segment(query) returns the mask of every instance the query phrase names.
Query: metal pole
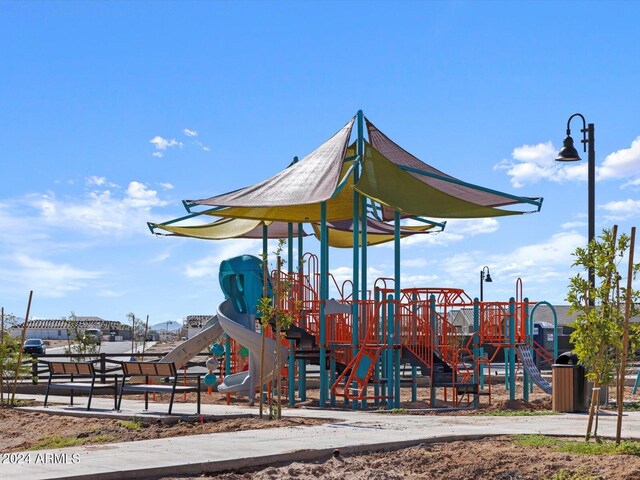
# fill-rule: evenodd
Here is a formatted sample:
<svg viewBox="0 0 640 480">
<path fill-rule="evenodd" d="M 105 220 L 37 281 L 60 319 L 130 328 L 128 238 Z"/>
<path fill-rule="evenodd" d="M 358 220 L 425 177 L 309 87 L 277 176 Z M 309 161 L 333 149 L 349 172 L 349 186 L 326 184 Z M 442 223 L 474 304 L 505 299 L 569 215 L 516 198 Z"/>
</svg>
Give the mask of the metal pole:
<svg viewBox="0 0 640 480">
<path fill-rule="evenodd" d="M 304 289 L 303 266 L 303 224 L 298 222 L 298 230 L 297 234 L 298 246 L 298 270 L 299 292 L 299 301 L 303 303 L 305 293 Z M 302 358 L 298 362 L 298 393 L 301 401 L 306 401 L 306 359 Z M 298 326 L 306 330 L 306 321 L 305 314 L 303 311 L 301 321 L 302 319 L 303 324 Z M 297 157 L 294 157 L 294 163 L 297 162 Z"/>
<path fill-rule="evenodd" d="M 398 351 L 394 356 L 395 372 L 394 378 L 395 384 L 395 392 L 394 397 L 396 409 L 400 407 L 400 345 L 401 341 L 400 337 L 401 313 L 401 308 L 400 304 L 401 298 L 401 286 L 400 281 L 401 269 L 400 262 L 401 258 L 400 245 L 400 212 L 396 210 L 394 213 L 394 290 L 395 303 L 394 330 L 394 352 Z"/>
<path fill-rule="evenodd" d="M 484 301 L 483 300 L 483 286 L 484 274 L 482 269 L 480 272 L 480 302 Z"/>
<path fill-rule="evenodd" d="M 479 316 L 480 307 L 477 297 L 473 303 L 473 310 L 474 314 L 473 323 L 473 338 L 472 342 L 473 348 L 474 370 L 473 379 L 474 384 L 478 385 L 478 381 L 482 374 L 479 369 L 485 368 L 478 363 L 479 355 L 479 345 L 480 343 L 479 334 L 480 314 Z M 479 398 L 478 394 L 474 394 L 473 407 L 478 408 Z"/>
<path fill-rule="evenodd" d="M 325 279 L 327 275 L 325 260 L 325 244 L 327 241 L 326 235 L 327 231 L 326 222 L 326 202 L 322 202 L 320 214 L 321 216 L 321 247 L 320 252 L 321 256 L 320 263 L 320 292 L 319 321 L 320 350 L 319 355 L 320 371 L 320 391 L 319 406 L 325 408 L 328 395 L 328 382 L 326 364 L 326 326 L 325 303 L 327 299 L 327 293 L 325 289 L 326 284 Z"/>
<path fill-rule="evenodd" d="M 588 137 L 587 141 L 588 145 L 588 238 L 589 244 L 594 240 L 595 236 L 595 131 L 594 123 L 589 123 L 587 129 Z M 589 279 L 592 291 L 595 292 L 595 271 L 593 266 L 588 268 Z"/>
</svg>

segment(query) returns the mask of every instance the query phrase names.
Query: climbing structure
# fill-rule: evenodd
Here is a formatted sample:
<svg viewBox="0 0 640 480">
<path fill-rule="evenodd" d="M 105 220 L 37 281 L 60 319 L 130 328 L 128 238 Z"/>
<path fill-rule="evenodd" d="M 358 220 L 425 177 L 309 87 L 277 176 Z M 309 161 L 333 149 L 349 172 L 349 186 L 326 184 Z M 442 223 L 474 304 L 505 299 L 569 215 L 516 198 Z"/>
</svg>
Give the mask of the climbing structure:
<svg viewBox="0 0 640 480">
<path fill-rule="evenodd" d="M 391 408 L 400 406 L 401 366 L 410 365 L 413 390 L 418 372 L 431 378 L 432 392 L 440 388 L 451 392 L 456 403 L 459 397 L 471 396 L 476 403 L 482 381 L 482 341 L 508 349 L 510 371 L 515 375 L 515 351 L 517 343 L 529 342 L 524 317 L 519 312 L 525 300 L 494 304 L 476 304 L 461 290 L 440 288 L 402 289 L 400 282 L 401 260 L 400 239 L 406 236 L 426 234 L 443 229 L 446 222 L 435 222 L 429 218 L 475 218 L 514 215 L 540 211 L 542 198 L 517 196 L 465 182 L 423 162 L 396 144 L 359 111 L 345 126 L 319 147 L 299 161 L 296 156 L 288 167 L 262 182 L 209 198 L 183 201 L 189 214 L 162 224 L 149 224 L 151 231 L 163 230 L 175 235 L 212 239 L 254 237 L 262 231 L 263 255 L 267 256 L 267 238 L 287 237 L 288 272 L 277 272 L 275 280 L 295 283 L 293 298 L 280 300 L 296 306 L 296 328 L 288 333 L 293 359 L 298 364 L 298 390 L 304 392 L 305 365 L 312 361 L 319 365 L 320 407 L 340 396 L 356 404 L 385 401 Z M 394 241 L 394 270 L 392 279 L 377 281 L 373 291 L 368 290 L 367 248 L 386 241 Z M 348 284 L 337 285 L 329 272 L 329 250 L 331 246 L 353 249 L 352 277 Z M 475 327 L 472 344 L 462 344 L 449 317 L 454 308 L 473 308 Z M 304 223 L 309 224 L 320 241 L 320 257 L 303 257 Z M 178 226 L 181 222 L 203 215 L 220 218 L 205 225 Z M 293 259 L 294 241 L 297 237 L 298 262 Z M 334 302 L 330 300 L 329 291 L 339 292 Z M 407 225 L 408 218 L 420 225 Z M 436 394 L 432 393 L 431 401 L 435 404 Z"/>
</svg>

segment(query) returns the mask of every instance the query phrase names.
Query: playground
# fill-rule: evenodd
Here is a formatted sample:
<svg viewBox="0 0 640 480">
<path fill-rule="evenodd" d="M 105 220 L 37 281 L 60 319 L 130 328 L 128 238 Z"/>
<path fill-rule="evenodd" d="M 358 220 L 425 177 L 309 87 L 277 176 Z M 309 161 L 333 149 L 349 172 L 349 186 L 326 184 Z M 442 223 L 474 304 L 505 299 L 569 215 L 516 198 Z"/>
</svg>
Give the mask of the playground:
<svg viewBox="0 0 640 480">
<path fill-rule="evenodd" d="M 559 359 L 557 316 L 550 302 L 527 298 L 523 279 L 516 280 L 510 297 L 485 301 L 453 285 L 402 286 L 402 239 L 443 231 L 447 218 L 484 218 L 514 216 L 541 211 L 542 198 L 512 195 L 457 179 L 419 160 L 390 139 L 359 111 L 342 129 L 303 159 L 296 158 L 283 170 L 263 182 L 206 199 L 183 201 L 187 215 L 162 223 L 148 223 L 152 234 L 212 240 L 262 239 L 262 253 L 252 251 L 220 261 L 217 282 L 224 298 L 189 338 L 152 357 L 130 355 L 123 361 L 103 356 L 97 361 L 45 362 L 49 370 L 44 402 L 55 421 L 36 432 L 52 428 L 77 441 L 73 450 L 83 457 L 85 475 L 125 478 L 231 471 L 217 478 L 543 478 L 564 472 L 598 478 L 631 478 L 640 472 L 638 456 L 578 456 L 543 445 L 532 449 L 514 440 L 513 434 L 578 435 L 584 427 L 584 416 L 558 414 L 583 412 L 590 385 L 552 379 L 549 367 Z M 389 241 L 393 246 L 393 275 L 369 279 L 369 251 Z M 62 407 L 60 390 L 92 392 L 114 377 L 113 397 L 98 395 L 84 407 Z M 350 279 L 341 280 L 331 271 L 332 247 L 351 250 Z M 15 432 L 30 422 L 38 426 L 46 416 L 40 406 L 4 421 Z M 39 442 L 25 433 L 5 438 L 4 452 L 33 448 Z M 613 436 L 615 414 L 599 419 L 602 436 Z M 630 412 L 624 426 L 628 438 L 640 425 L 640 414 Z M 535 318 L 545 308 L 554 320 L 544 335 Z M 60 420 L 69 413 L 84 416 L 80 422 Z M 162 424 L 164 418 L 190 418 L 188 422 Z M 109 465 L 107 456 L 121 459 L 123 467 Z M 566 365 L 565 372 L 579 372 L 577 365 Z M 635 393 L 627 392 L 628 401 L 636 401 Z M 40 375 L 36 361 L 31 374 Z M 92 418 L 95 409 L 105 418 Z M 70 372 L 71 382 L 60 380 Z M 108 453 L 98 451 L 106 442 Z M 226 446 L 212 451 L 211 444 Z"/>
<path fill-rule="evenodd" d="M 540 211 L 543 198 L 517 196 L 459 180 L 418 159 L 396 144 L 359 111 L 346 125 L 322 145 L 299 161 L 296 156 L 287 168 L 260 183 L 206 199 L 183 201 L 189 214 L 163 223 L 148 223 L 153 234 L 213 240 L 263 238 L 262 258 L 246 254 L 220 262 L 219 283 L 226 299 L 198 333 L 161 360 L 183 366 L 198 352 L 215 342 L 204 383 L 220 392 L 245 395 L 251 405 L 264 394 L 284 399 L 290 407 L 307 400 L 308 368 L 318 366 L 318 407 L 325 408 L 345 404 L 354 409 L 403 408 L 403 392 L 411 391 L 409 402 L 417 403 L 419 385 L 429 384 L 428 408 L 478 406 L 483 402 L 491 405 L 492 364 L 503 363 L 503 378 L 511 400 L 528 400 L 535 386 L 549 394 L 552 386 L 537 368 L 543 361 L 549 366 L 558 354 L 557 339 L 551 350 L 534 337 L 534 313 L 538 307 L 553 309 L 548 302 L 526 299 L 521 278 L 515 282 L 513 297 L 485 303 L 453 285 L 403 288 L 401 284 L 401 239 L 417 235 L 428 235 L 445 229 L 446 221 L 434 219 L 514 216 Z M 393 277 L 368 278 L 368 251 L 385 242 L 393 242 L 394 270 Z M 352 278 L 339 282 L 329 269 L 331 247 L 352 250 Z M 306 224 L 319 240 L 319 253 L 305 253 Z M 454 323 L 460 314 L 470 321 L 465 333 Z M 280 239 L 275 256 L 269 250 L 269 239 Z M 184 225 L 196 217 L 200 221 L 213 216 L 214 222 Z M 522 373 L 522 390 L 516 393 L 516 377 Z"/>
</svg>

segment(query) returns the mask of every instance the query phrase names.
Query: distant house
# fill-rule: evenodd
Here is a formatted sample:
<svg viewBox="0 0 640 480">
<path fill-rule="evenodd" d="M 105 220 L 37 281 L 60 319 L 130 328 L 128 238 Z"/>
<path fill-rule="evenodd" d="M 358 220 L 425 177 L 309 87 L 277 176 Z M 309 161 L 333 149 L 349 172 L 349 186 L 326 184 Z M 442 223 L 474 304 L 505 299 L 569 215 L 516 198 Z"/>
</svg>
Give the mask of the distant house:
<svg viewBox="0 0 640 480">
<path fill-rule="evenodd" d="M 212 315 L 188 315 L 185 320 L 185 325 L 187 334 L 187 338 L 191 338 L 195 335 L 200 332 L 204 324 L 214 317 Z"/>
<path fill-rule="evenodd" d="M 70 335 L 73 336 L 72 330 L 73 326 L 69 320 L 59 319 L 37 319 L 28 322 L 26 332 L 26 338 L 39 338 L 45 340 L 64 340 L 68 339 Z M 103 335 L 109 335 L 113 332 L 124 340 L 131 339 L 131 330 L 129 326 L 116 321 L 103 320 L 101 317 L 91 317 L 76 317 L 76 323 L 78 330 L 83 331 L 87 329 L 97 329 L 101 330 Z M 10 330 L 10 334 L 17 338 L 21 337 L 24 323 L 13 326 Z"/>
</svg>

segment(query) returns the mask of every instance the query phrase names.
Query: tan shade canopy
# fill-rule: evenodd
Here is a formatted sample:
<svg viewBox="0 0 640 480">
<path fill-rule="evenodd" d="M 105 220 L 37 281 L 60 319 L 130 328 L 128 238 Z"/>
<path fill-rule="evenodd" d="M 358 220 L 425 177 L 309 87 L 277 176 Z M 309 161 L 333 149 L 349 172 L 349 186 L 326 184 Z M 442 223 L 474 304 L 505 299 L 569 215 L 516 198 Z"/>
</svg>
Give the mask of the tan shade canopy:
<svg viewBox="0 0 640 480">
<path fill-rule="evenodd" d="M 354 244 L 353 239 L 353 219 L 327 223 L 329 245 L 338 248 L 352 248 Z M 371 246 L 393 241 L 395 237 L 394 226 L 371 218 L 367 218 L 367 245 Z M 416 226 L 402 226 L 400 229 L 401 238 L 417 234 L 424 234 L 435 228 L 435 225 L 427 224 Z M 317 222 L 312 224 L 316 238 L 321 239 L 320 226 Z M 359 245 L 362 245 L 361 235 L 359 238 Z"/>
<path fill-rule="evenodd" d="M 354 117 L 331 138 L 311 153 L 298 162 L 268 179 L 258 183 L 229 193 L 200 200 L 188 200 L 190 204 L 235 207 L 283 207 L 315 204 L 327 200 L 332 197 L 338 184 L 343 161 L 354 122 Z"/>
<path fill-rule="evenodd" d="M 170 232 L 167 234 L 160 234 L 204 239 L 211 240 L 220 240 L 234 238 L 259 239 L 263 237 L 263 225 L 267 225 L 267 234 L 268 238 L 284 238 L 288 236 L 288 224 L 280 222 L 265 222 L 258 220 L 237 219 L 223 218 L 211 223 L 203 225 L 183 226 L 150 224 L 155 228 Z M 293 234 L 298 235 L 298 227 L 296 223 L 293 226 Z M 304 237 L 310 235 L 301 230 Z"/>
<path fill-rule="evenodd" d="M 440 218 L 469 218 L 492 217 L 520 214 L 524 212 L 502 210 L 464 200 L 433 186 L 412 174 L 400 168 L 366 142 L 365 153 L 361 177 L 355 189 L 362 194 L 384 205 L 408 214 Z"/>
</svg>

